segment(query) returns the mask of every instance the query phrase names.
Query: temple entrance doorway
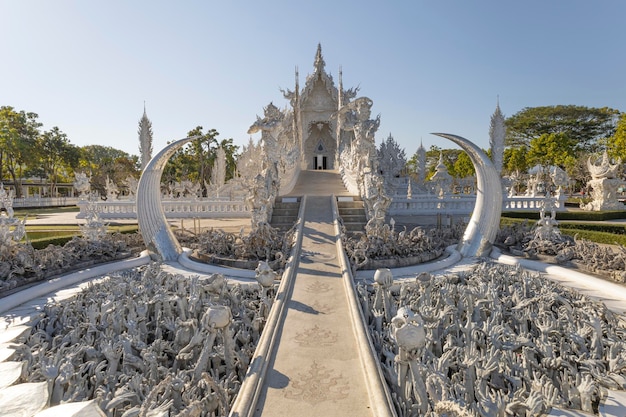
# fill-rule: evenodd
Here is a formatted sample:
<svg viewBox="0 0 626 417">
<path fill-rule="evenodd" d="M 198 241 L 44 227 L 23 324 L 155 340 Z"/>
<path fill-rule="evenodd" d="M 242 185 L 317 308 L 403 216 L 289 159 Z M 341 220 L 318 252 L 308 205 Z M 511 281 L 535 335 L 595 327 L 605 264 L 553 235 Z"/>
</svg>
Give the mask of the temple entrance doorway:
<svg viewBox="0 0 626 417">
<path fill-rule="evenodd" d="M 327 157 L 322 155 L 316 155 L 318 156 L 314 156 L 314 163 L 313 165 L 314 169 L 319 170 L 326 170 L 327 168 Z"/>
<path fill-rule="evenodd" d="M 303 147 L 304 159 L 306 169 L 313 170 L 331 170 L 335 169 L 334 165 L 337 148 L 336 140 L 332 133 L 329 121 L 316 121 L 309 124 L 308 135 Z"/>
</svg>

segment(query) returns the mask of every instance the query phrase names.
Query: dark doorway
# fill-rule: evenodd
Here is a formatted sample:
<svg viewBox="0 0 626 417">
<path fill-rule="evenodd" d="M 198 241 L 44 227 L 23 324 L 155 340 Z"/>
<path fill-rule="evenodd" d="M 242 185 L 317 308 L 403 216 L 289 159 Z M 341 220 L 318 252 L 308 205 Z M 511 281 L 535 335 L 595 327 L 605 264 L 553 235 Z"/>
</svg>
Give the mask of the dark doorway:
<svg viewBox="0 0 626 417">
<path fill-rule="evenodd" d="M 317 155 L 314 157 L 314 161 L 313 168 L 316 170 L 326 170 L 327 168 L 327 158 L 326 156 L 322 156 L 322 159 L 320 162 Z"/>
</svg>

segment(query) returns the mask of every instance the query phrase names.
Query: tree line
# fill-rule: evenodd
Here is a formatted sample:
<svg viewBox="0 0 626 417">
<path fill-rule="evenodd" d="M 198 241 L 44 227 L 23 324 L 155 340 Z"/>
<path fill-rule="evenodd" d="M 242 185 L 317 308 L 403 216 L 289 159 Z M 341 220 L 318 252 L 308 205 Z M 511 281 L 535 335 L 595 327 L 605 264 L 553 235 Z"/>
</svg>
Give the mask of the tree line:
<svg viewBox="0 0 626 417">
<path fill-rule="evenodd" d="M 506 132 L 502 175 L 527 172 L 531 168 L 539 164 L 545 166 L 557 166 L 565 170 L 572 180 L 584 185 L 589 177 L 586 166 L 589 157 L 606 151 L 610 157 L 616 160 L 620 158 L 626 163 L 626 113 L 607 107 L 599 108 L 571 105 L 557 105 L 553 106 L 528 107 L 505 119 Z M 462 151 L 457 149 L 442 149 L 433 145 L 426 153 L 429 162 L 429 174 L 434 173 L 436 163 L 441 153 L 444 163 L 453 177 L 463 178 L 474 173 L 469 157 Z M 417 152 L 408 162 L 415 165 L 417 160 Z"/>
<path fill-rule="evenodd" d="M 570 105 L 528 107 L 505 119 L 506 132 L 502 174 L 524 173 L 537 164 L 558 166 L 566 171 L 571 178 L 583 186 L 588 179 L 586 165 L 588 157 L 605 150 L 611 158 L 626 160 L 626 113 L 606 107 L 598 108 Z M 48 190 L 55 190 L 55 184 L 73 182 L 75 172 L 83 172 L 90 176 L 92 189 L 104 196 L 107 177 L 122 190 L 129 175 L 139 179 L 140 173 L 139 157 L 108 146 L 94 145 L 79 147 L 72 144 L 65 133 L 56 126 L 44 131 L 36 113 L 17 110 L 10 106 L 1 106 L 0 111 L 0 182 L 11 182 L 15 185 L 16 197 L 21 197 L 23 179 L 36 178 L 49 185 Z M 226 154 L 226 180 L 236 176 L 236 162 L 239 150 L 231 138 L 220 140 L 218 131 L 197 126 L 188 132 L 186 136 L 199 136 L 196 140 L 179 150 L 170 160 L 164 171 L 163 182 L 171 183 L 189 180 L 199 183 L 206 196 L 206 186 L 210 185 L 217 147 L 222 147 Z M 469 158 L 463 151 L 432 146 L 427 152 L 429 175 L 433 174 L 440 154 L 452 177 L 462 178 L 474 175 L 474 170 Z M 407 163 L 410 170 L 414 170 L 417 163 L 417 152 Z"/>
<path fill-rule="evenodd" d="M 82 172 L 90 176 L 91 189 L 105 195 L 107 177 L 122 190 L 128 177 L 140 178 L 140 158 L 109 146 L 93 145 L 79 147 L 71 143 L 68 137 L 59 127 L 55 126 L 48 130 L 43 130 L 37 113 L 18 110 L 11 106 L 0 106 L 0 182 L 11 182 L 14 186 L 17 198 L 22 197 L 22 186 L 25 179 L 36 179 L 47 185 L 49 196 L 53 196 L 57 184 L 74 182 L 76 172 Z M 217 147 L 222 146 L 226 152 L 227 180 L 235 174 L 235 164 L 238 148 L 231 139 L 218 140 L 218 131 L 212 129 L 204 133 L 203 127 L 199 126 L 188 132 L 188 136 L 199 136 L 200 138 L 182 149 L 171 159 L 165 171 L 164 182 L 179 182 L 186 179 L 202 183 L 210 183 L 211 173 Z"/>
</svg>

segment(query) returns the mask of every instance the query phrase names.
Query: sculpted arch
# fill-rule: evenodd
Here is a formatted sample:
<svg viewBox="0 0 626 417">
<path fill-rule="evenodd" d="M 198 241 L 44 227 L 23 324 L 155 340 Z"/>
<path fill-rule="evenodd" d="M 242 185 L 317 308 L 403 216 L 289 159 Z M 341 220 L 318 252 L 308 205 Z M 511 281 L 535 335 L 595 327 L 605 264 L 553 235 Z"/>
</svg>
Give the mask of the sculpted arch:
<svg viewBox="0 0 626 417">
<path fill-rule="evenodd" d="M 499 228 L 502 206 L 502 189 L 499 174 L 490 159 L 480 148 L 470 141 L 460 136 L 442 133 L 432 133 L 450 140 L 457 144 L 468 154 L 475 168 L 477 181 L 476 200 L 474 210 L 464 233 L 462 240 L 457 248 L 463 257 L 479 257 L 488 256 Z"/>
<path fill-rule="evenodd" d="M 169 226 L 162 206 L 160 185 L 163 169 L 171 156 L 184 145 L 199 137 L 189 137 L 172 142 L 152 158 L 144 170 L 138 184 L 136 205 L 137 211 L 137 216 L 140 232 L 148 248 L 152 252 L 162 261 L 176 261 L 182 252 L 182 248 Z"/>
</svg>

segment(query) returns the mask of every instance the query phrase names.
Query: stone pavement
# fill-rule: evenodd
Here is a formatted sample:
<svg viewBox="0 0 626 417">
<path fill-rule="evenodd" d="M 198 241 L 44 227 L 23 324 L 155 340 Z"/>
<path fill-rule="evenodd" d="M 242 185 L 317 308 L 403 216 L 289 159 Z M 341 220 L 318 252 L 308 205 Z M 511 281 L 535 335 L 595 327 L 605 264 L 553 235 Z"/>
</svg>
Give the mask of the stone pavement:
<svg viewBox="0 0 626 417">
<path fill-rule="evenodd" d="M 339 175 L 338 171 L 332 170 L 302 170 L 299 175 L 298 180 L 293 190 L 285 196 L 301 196 L 305 195 L 314 196 L 327 196 L 333 194 L 337 196 L 347 196 L 351 195 L 346 189 Z"/>
<path fill-rule="evenodd" d="M 257 415 L 280 416 L 373 416 L 358 348 L 351 322 L 347 298 L 338 257 L 330 196 L 307 197 L 304 219 L 302 248 L 300 259 L 291 293 L 287 295 L 286 309 L 277 343 L 271 355 L 268 373 L 257 404 Z"/>
</svg>

